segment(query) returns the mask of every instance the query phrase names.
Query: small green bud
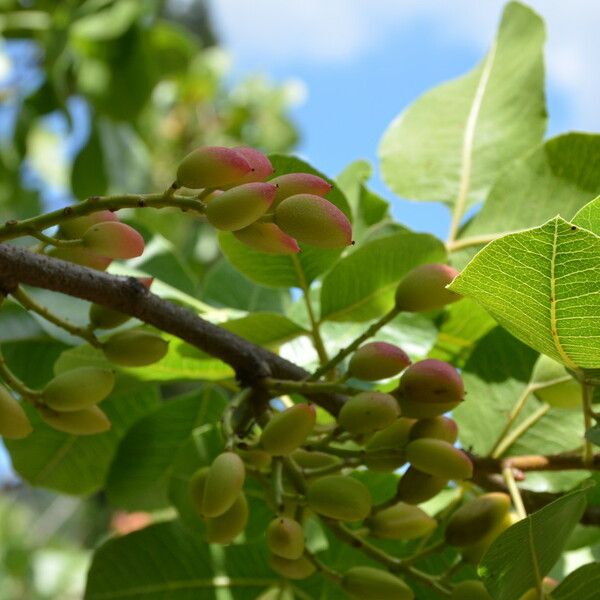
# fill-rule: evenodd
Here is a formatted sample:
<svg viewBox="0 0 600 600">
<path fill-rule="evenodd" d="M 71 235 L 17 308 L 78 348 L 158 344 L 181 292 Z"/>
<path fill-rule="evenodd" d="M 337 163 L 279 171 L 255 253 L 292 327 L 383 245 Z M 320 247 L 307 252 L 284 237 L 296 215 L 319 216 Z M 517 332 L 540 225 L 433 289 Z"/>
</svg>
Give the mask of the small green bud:
<svg viewBox="0 0 600 600">
<path fill-rule="evenodd" d="M 93 435 L 107 431 L 111 428 L 111 423 L 103 411 L 96 406 L 91 407 L 76 411 L 66 412 L 57 412 L 48 408 L 40 407 L 39 412 L 45 422 L 56 430 L 75 435 Z"/>
<path fill-rule="evenodd" d="M 510 497 L 506 494 L 498 492 L 485 494 L 467 502 L 454 512 L 447 525 L 445 533 L 445 538 L 448 544 L 460 547 L 478 543 L 498 527 L 505 518 L 510 509 L 511 503 Z"/>
<path fill-rule="evenodd" d="M 368 433 L 383 429 L 393 423 L 400 413 L 396 399 L 391 395 L 378 392 L 362 392 L 347 400 L 338 414 L 338 424 L 351 433 L 356 434 Z"/>
<path fill-rule="evenodd" d="M 350 222 L 341 210 L 333 204 L 319 196 L 308 194 L 298 194 L 289 197 L 282 201 L 275 209 L 275 223 L 285 232 L 300 242 L 323 248 L 342 248 L 352 243 L 352 227 Z"/>
<path fill-rule="evenodd" d="M 351 567 L 343 576 L 341 584 L 341 588 L 352 598 L 359 600 L 412 600 L 414 597 L 414 593 L 402 580 L 388 572 L 381 569 L 365 566 Z"/>
<path fill-rule="evenodd" d="M 112 391 L 115 381 L 114 373 L 110 370 L 93 367 L 82 367 L 59 374 L 48 383 L 43 390 L 41 398 L 43 402 L 56 411 L 63 412 L 77 411 L 97 404 L 106 398 Z"/>
<path fill-rule="evenodd" d="M 208 472 L 204 486 L 202 513 L 205 517 L 217 517 L 224 514 L 234 503 L 240 494 L 245 480 L 245 470 L 244 463 L 238 455 L 232 452 L 223 452 L 213 461 Z"/>
<path fill-rule="evenodd" d="M 261 470 L 267 469 L 271 466 L 272 460 L 272 456 L 264 450 L 258 449 L 243 449 L 237 448 L 236 452 L 242 459 L 245 464 Z"/>
<path fill-rule="evenodd" d="M 390 507 L 379 511 L 373 516 L 367 520 L 366 525 L 369 527 L 371 535 L 384 539 L 403 540 L 408 540 L 415 539 L 430 534 L 437 526 L 437 521 L 432 518 L 419 508 L 413 505 L 406 503 L 400 502 Z"/>
<path fill-rule="evenodd" d="M 215 517 L 206 519 L 207 533 L 207 541 L 210 543 L 223 544 L 229 544 L 242 533 L 245 528 L 248 521 L 249 512 L 247 500 L 242 491 L 235 499 L 230 508 L 225 511 L 222 515 Z"/>
<path fill-rule="evenodd" d="M 295 239 L 283 232 L 278 226 L 273 223 L 263 223 L 257 222 L 232 233 L 239 241 L 256 250 L 267 253 L 274 254 L 295 254 L 301 251 Z"/>
<path fill-rule="evenodd" d="M 450 600 L 493 600 L 491 595 L 487 591 L 483 582 L 476 580 L 467 580 L 459 583 L 453 588 L 452 594 Z"/>
<path fill-rule="evenodd" d="M 353 354 L 348 367 L 348 375 L 366 381 L 374 381 L 388 378 L 398 374 L 406 368 L 411 362 L 407 354 L 400 348 L 396 345 L 384 342 L 370 342 L 362 346 Z"/>
<path fill-rule="evenodd" d="M 313 405 L 300 403 L 274 415 L 264 428 L 260 440 L 260 446 L 270 454 L 276 456 L 282 456 L 290 454 L 302 445 L 314 427 L 316 416 L 316 411 Z"/>
<path fill-rule="evenodd" d="M 181 186 L 193 189 L 218 188 L 242 183 L 245 176 L 252 172 L 252 167 L 242 153 L 230 148 L 214 146 L 198 148 L 187 155 L 181 162 L 177 171 L 177 183 Z"/>
<path fill-rule="evenodd" d="M 432 498 L 445 488 L 448 482 L 447 478 L 433 476 L 423 472 L 412 466 L 402 475 L 397 487 L 396 497 L 402 501 L 411 504 L 419 504 Z"/>
<path fill-rule="evenodd" d="M 455 421 L 449 417 L 439 416 L 438 417 L 423 419 L 416 422 L 412 428 L 410 434 L 410 440 L 421 438 L 431 438 L 440 439 L 452 444 L 456 442 L 458 435 L 458 427 Z"/>
<path fill-rule="evenodd" d="M 150 365 L 162 359 L 166 354 L 168 350 L 168 343 L 159 336 L 153 333 L 141 330 L 129 330 L 114 334 L 102 345 L 102 349 L 108 360 L 120 366 L 133 367 L 138 367 Z"/>
<path fill-rule="evenodd" d="M 275 195 L 276 187 L 269 183 L 255 182 L 236 186 L 222 193 L 209 202 L 206 208 L 206 216 L 208 220 L 215 228 L 225 231 L 235 231 L 245 228 L 253 223 L 267 212 Z"/>
<path fill-rule="evenodd" d="M 442 440 L 430 438 L 420 438 L 409 443 L 406 448 L 406 457 L 413 466 L 421 471 L 437 477 L 456 480 L 468 479 L 472 477 L 473 471 L 473 464 L 467 455 L 461 450 Z"/>
<path fill-rule="evenodd" d="M 365 452 L 364 463 L 370 470 L 387 472 L 396 470 L 406 463 L 404 449 L 409 440 L 409 436 L 411 429 L 415 422 L 414 420 L 401 417 L 394 421 L 391 425 L 373 435 L 365 445 Z"/>
<path fill-rule="evenodd" d="M 191 500 L 199 515 L 202 516 L 202 507 L 204 496 L 204 491 L 207 477 L 209 471 L 209 467 L 202 467 L 195 471 L 192 475 L 189 482 L 189 492 Z"/>
<path fill-rule="evenodd" d="M 371 494 L 366 486 L 352 477 L 339 475 L 331 475 L 319 478 L 309 483 L 306 496 L 309 508 L 319 514 L 334 519 L 345 521 L 356 521 L 364 519 L 370 512 L 372 504 Z"/>
<path fill-rule="evenodd" d="M 302 526 L 295 520 L 285 517 L 276 517 L 268 526 L 266 532 L 266 539 L 269 550 L 276 555 L 291 560 L 299 559 L 304 554 L 304 534 Z"/>
<path fill-rule="evenodd" d="M 432 263 L 421 265 L 412 270 L 402 279 L 397 288 L 395 299 L 397 309 L 408 312 L 427 312 L 443 308 L 447 304 L 457 301 L 462 297 L 446 288 L 459 273 L 449 265 Z"/>
<path fill-rule="evenodd" d="M 273 554 L 271 554 L 268 559 L 268 564 L 273 570 L 286 579 L 297 580 L 305 579 L 311 576 L 316 570 L 315 566 L 304 556 L 294 560 L 287 559 Z"/>
<path fill-rule="evenodd" d="M 32 430 L 31 424 L 24 410 L 21 405 L 4 386 L 0 384 L 0 436 L 9 439 L 21 439 L 26 437 L 31 434 Z"/>
</svg>

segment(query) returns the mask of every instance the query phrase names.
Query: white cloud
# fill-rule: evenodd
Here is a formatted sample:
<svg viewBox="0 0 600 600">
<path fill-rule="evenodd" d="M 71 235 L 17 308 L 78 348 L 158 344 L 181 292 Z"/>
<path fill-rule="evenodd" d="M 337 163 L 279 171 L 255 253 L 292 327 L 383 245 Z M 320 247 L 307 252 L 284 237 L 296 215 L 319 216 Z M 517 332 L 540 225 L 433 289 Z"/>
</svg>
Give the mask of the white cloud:
<svg viewBox="0 0 600 600">
<path fill-rule="evenodd" d="M 450 40 L 460 39 L 472 44 L 483 53 L 491 41 L 504 2 L 500 0 L 298 0 L 212 0 L 212 9 L 219 31 L 236 56 L 250 54 L 268 70 L 273 65 L 307 63 L 347 64 L 379 45 L 384 45 L 417 22 L 430 22 L 436 33 Z M 598 66 L 600 59 L 600 3 L 590 0 L 572 0 L 565 2 L 554 0 L 530 0 L 530 4 L 546 19 L 549 37 L 546 56 L 549 81 L 564 94 L 569 112 L 569 121 L 578 129 L 600 129 L 600 78 Z"/>
</svg>

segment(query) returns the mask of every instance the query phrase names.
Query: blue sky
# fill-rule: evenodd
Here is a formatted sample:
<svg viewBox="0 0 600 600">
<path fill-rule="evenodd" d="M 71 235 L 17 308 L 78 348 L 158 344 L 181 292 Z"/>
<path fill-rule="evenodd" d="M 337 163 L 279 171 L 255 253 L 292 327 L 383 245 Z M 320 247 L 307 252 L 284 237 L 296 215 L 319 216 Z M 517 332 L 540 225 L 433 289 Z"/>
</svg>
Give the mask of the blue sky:
<svg viewBox="0 0 600 600">
<path fill-rule="evenodd" d="M 481 59 L 493 38 L 503 5 L 499 0 L 294 0 L 255 0 L 243 3 L 236 0 L 212 0 L 211 4 L 217 32 L 234 59 L 234 76 L 249 72 L 262 71 L 276 81 L 299 80 L 305 85 L 306 97 L 293 111 L 303 135 L 300 152 L 318 168 L 333 176 L 352 160 L 366 157 L 377 166 L 376 151 L 381 136 L 389 122 L 405 107 L 430 87 L 465 73 Z M 596 109 L 600 85 L 597 77 L 600 48 L 597 32 L 600 25 L 600 5 L 593 0 L 575 0 L 565 3 L 554 0 L 534 0 L 531 4 L 546 20 L 548 29 L 547 62 L 547 90 L 550 115 L 548 134 L 553 135 L 568 130 L 600 130 L 600 110 Z M 396 200 L 393 205 L 394 216 L 411 227 L 445 236 L 449 220 L 446 208 L 432 203 L 415 203 Z M 373 188 L 389 199 L 394 198 L 380 180 L 376 169 Z"/>
</svg>

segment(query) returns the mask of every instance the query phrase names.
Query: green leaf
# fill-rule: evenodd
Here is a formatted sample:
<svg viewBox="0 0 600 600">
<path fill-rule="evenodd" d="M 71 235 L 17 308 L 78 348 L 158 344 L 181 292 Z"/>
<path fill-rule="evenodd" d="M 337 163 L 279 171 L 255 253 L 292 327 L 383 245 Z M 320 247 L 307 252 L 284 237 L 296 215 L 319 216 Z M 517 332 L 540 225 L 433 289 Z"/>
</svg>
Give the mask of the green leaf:
<svg viewBox="0 0 600 600">
<path fill-rule="evenodd" d="M 74 196 L 80 199 L 84 199 L 90 196 L 99 195 L 97 196 L 105 195 L 108 189 L 108 175 L 104 159 L 104 150 L 96 127 L 92 127 L 88 140 L 77 156 L 72 166 L 71 179 L 71 188 Z"/>
<path fill-rule="evenodd" d="M 596 424 L 585 432 L 585 438 L 597 446 L 600 446 L 600 425 Z"/>
<path fill-rule="evenodd" d="M 510 2 L 505 9 L 496 40 L 484 61 L 472 71 L 460 78 L 441 85 L 425 94 L 393 121 L 384 136 L 379 149 L 383 177 L 390 188 L 400 196 L 420 200 L 452 202 L 460 195 L 470 202 L 482 199 L 500 169 L 514 158 L 541 142 L 546 122 L 542 49 L 545 37 L 543 22 L 532 10 L 516 2 Z"/>
<path fill-rule="evenodd" d="M 169 342 L 169 348 L 166 356 L 159 361 L 149 366 L 137 368 L 117 367 L 107 360 L 101 350 L 85 345 L 78 346 L 64 352 L 56 363 L 56 373 L 83 366 L 111 367 L 140 380 L 157 382 L 164 381 L 189 380 L 201 380 L 216 381 L 233 377 L 233 370 L 223 362 L 204 353 L 177 338 L 163 335 Z"/>
<path fill-rule="evenodd" d="M 516 337 L 537 350 L 573 369 L 591 369 L 600 366 L 600 279 L 594 276 L 600 263 L 600 237 L 556 217 L 542 226 L 522 232 L 508 235 L 493 242 L 481 250 L 449 288 L 480 303 L 502 325 Z"/>
<path fill-rule="evenodd" d="M 482 209 L 464 228 L 460 235 L 461 239 L 493 233 L 510 232 L 536 226 L 559 214 L 564 218 L 598 233 L 589 227 L 572 219 L 573 215 L 600 192 L 600 135 L 570 133 L 550 139 L 531 152 L 515 160 L 501 172 L 493 185 Z"/>
<path fill-rule="evenodd" d="M 561 582 L 559 586 L 552 591 L 552 600 L 585 600 L 594 598 L 598 594 L 598 590 L 600 586 L 600 563 L 590 563 L 579 568 L 571 573 Z"/>
<path fill-rule="evenodd" d="M 167 487 L 173 460 L 182 443 L 190 434 L 193 428 L 205 423 L 216 423 L 226 404 L 226 398 L 215 388 L 208 387 L 179 398 L 168 401 L 141 419 L 129 430 L 119 446 L 111 467 L 105 488 L 109 501 L 115 506 L 129 510 L 153 510 L 168 506 Z"/>
<path fill-rule="evenodd" d="M 477 343 L 463 369 L 462 374 L 467 392 L 465 401 L 453 411 L 453 417 L 459 425 L 460 440 L 463 447 L 472 448 L 475 453 L 484 456 L 491 452 L 506 424 L 508 416 L 525 393 L 529 392 L 520 415 L 513 424 L 513 428 L 517 427 L 539 410 L 541 406 L 529 388 L 538 355 L 531 349 L 511 336 L 500 327 L 496 327 Z M 552 408 L 527 429 L 505 452 L 502 456 L 514 456 L 528 454 L 551 454 L 570 451 L 581 444 L 582 427 L 580 412 Z M 522 486 L 539 491 L 562 491 L 571 488 L 587 476 L 585 471 L 528 473 Z"/>
<path fill-rule="evenodd" d="M 279 582 L 280 578 L 269 569 L 266 562 L 265 544 L 228 546 L 219 558 L 209 545 L 192 535 L 177 521 L 156 524 L 123 537 L 110 539 L 96 552 L 89 572 L 84 600 L 110 600 L 118 598 L 134 598 L 142 600 L 191 600 L 195 598 L 206 600 L 216 599 L 220 589 L 228 589 L 233 600 L 254 600 L 266 588 Z"/>
<path fill-rule="evenodd" d="M 512 600 L 519 597 L 528 589 L 538 587 L 542 580 L 559 558 L 568 540 L 570 534 L 581 517 L 586 506 L 585 489 L 580 489 L 564 496 L 507 529 L 494 541 L 482 559 L 478 570 L 492 596 L 498 600 Z"/>
<path fill-rule="evenodd" d="M 77 36 L 91 40 L 106 40 L 116 38 L 124 34 L 131 26 L 141 13 L 142 7 L 134 0 L 121 0 L 120 2 L 113 4 L 102 10 L 92 12 L 76 20 L 71 27 L 70 32 L 72 35 Z"/>
<path fill-rule="evenodd" d="M 289 291 L 281 289 L 271 289 L 254 284 L 231 266 L 226 260 L 222 259 L 210 268 L 203 281 L 203 292 L 202 297 L 204 301 L 212 305 L 228 307 L 246 311 L 260 311 L 283 312 L 291 302 Z"/>
<path fill-rule="evenodd" d="M 341 249 L 323 249 L 301 244 L 302 252 L 297 255 L 273 255 L 255 250 L 239 242 L 232 233 L 220 232 L 219 237 L 220 248 L 233 267 L 253 282 L 269 287 L 292 287 L 303 288 L 332 266 L 341 254 Z M 349 217 L 350 209 L 346 199 L 334 182 L 302 160 L 291 156 L 271 155 L 270 158 L 277 175 L 295 172 L 304 172 L 317 175 L 327 180 L 334 186 L 327 196 L 327 200 L 333 203 Z"/>
<path fill-rule="evenodd" d="M 13 465 L 20 476 L 34 486 L 52 489 L 63 493 L 77 495 L 87 495 L 100 490 L 103 486 L 119 442 L 131 425 L 159 403 L 158 390 L 152 385 L 129 382 L 120 386 L 106 399 L 102 402 L 101 407 L 111 422 L 111 429 L 105 433 L 88 436 L 76 436 L 57 431 L 44 423 L 36 411 L 28 405 L 25 407 L 33 428 L 33 433 L 24 440 L 5 440 Z"/>
<path fill-rule="evenodd" d="M 571 222 L 600 236 L 600 196 L 599 196 L 581 208 L 573 218 Z M 600 169 L 600 164 L 598 168 Z"/>
<path fill-rule="evenodd" d="M 475 344 L 480 339 L 496 326 L 494 319 L 480 306 L 472 300 L 466 298 L 448 306 L 445 312 L 444 319 L 441 325 L 435 346 L 430 353 L 429 357 L 448 362 L 458 367 L 463 366 Z"/>
<path fill-rule="evenodd" d="M 433 235 L 408 232 L 401 232 L 365 243 L 363 246 L 339 261 L 331 271 L 324 277 L 321 292 L 321 319 L 340 321 L 364 321 L 378 317 L 391 309 L 394 303 L 394 293 L 399 281 L 408 271 L 421 264 L 431 262 L 445 262 L 445 246 Z"/>
<path fill-rule="evenodd" d="M 252 342 L 274 349 L 278 348 L 282 344 L 299 336 L 308 334 L 309 332 L 294 322 L 282 315 L 276 313 L 256 312 L 248 315 L 239 319 L 233 319 L 221 324 L 222 327 Z"/>
</svg>

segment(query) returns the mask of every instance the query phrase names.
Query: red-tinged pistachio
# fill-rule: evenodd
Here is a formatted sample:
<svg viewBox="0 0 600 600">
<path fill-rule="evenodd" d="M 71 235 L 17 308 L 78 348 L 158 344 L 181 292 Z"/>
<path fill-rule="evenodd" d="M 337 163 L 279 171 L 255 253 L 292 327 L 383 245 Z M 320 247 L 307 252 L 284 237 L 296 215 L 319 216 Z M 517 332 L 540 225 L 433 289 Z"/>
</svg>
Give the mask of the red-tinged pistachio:
<svg viewBox="0 0 600 600">
<path fill-rule="evenodd" d="M 206 215 L 208 220 L 215 228 L 225 231 L 237 231 L 250 225 L 267 212 L 274 198 L 276 189 L 271 183 L 254 182 L 236 186 L 224 192 L 209 202 L 206 208 Z"/>
<path fill-rule="evenodd" d="M 445 488 L 448 482 L 447 478 L 433 476 L 423 472 L 412 466 L 402 475 L 397 487 L 396 497 L 401 501 L 411 504 L 419 504 L 432 498 Z"/>
<path fill-rule="evenodd" d="M 272 455 L 278 456 L 290 454 L 302 445 L 314 427 L 317 412 L 312 404 L 297 404 L 279 413 L 276 413 L 270 420 L 264 428 L 260 440 L 261 447 Z"/>
<path fill-rule="evenodd" d="M 461 450 L 442 440 L 430 438 L 420 438 L 409 443 L 406 447 L 406 457 L 413 466 L 421 471 L 437 477 L 456 480 L 469 479 L 473 473 L 473 464 L 467 455 Z"/>
<path fill-rule="evenodd" d="M 506 494 L 498 492 L 494 492 L 485 494 L 467 502 L 454 512 L 447 525 L 445 533 L 446 542 L 451 545 L 461 547 L 479 543 L 499 526 L 505 518 L 510 509 L 511 503 L 510 497 Z"/>
<path fill-rule="evenodd" d="M 409 400 L 402 396 L 397 394 L 397 390 L 392 394 L 397 397 L 401 412 L 404 416 L 416 419 L 427 419 L 437 417 L 453 410 L 460 402 L 441 403 L 429 402 L 428 403 Z"/>
<path fill-rule="evenodd" d="M 244 157 L 250 165 L 252 169 L 252 171 L 244 176 L 242 183 L 257 182 L 264 181 L 270 177 L 274 171 L 272 164 L 266 155 L 262 152 L 254 148 L 245 146 L 239 146 L 232 149 Z"/>
<path fill-rule="evenodd" d="M 342 211 L 330 202 L 318 196 L 311 194 L 298 194 L 289 197 L 282 201 L 275 209 L 275 223 L 285 232 L 301 242 L 322 248 L 342 248 L 352 243 L 352 227 L 350 222 Z"/>
<path fill-rule="evenodd" d="M 411 362 L 409 357 L 402 349 L 395 345 L 385 342 L 371 342 L 363 345 L 354 353 L 349 363 L 348 370 L 348 374 L 352 377 L 367 381 L 374 381 L 391 377 L 399 373 L 407 367 Z"/>
<path fill-rule="evenodd" d="M 106 398 L 112 391 L 115 381 L 114 373 L 110 370 L 96 367 L 80 367 L 60 374 L 53 378 L 45 387 L 42 392 L 41 399 L 51 408 L 60 412 L 77 411 L 97 404 Z"/>
<path fill-rule="evenodd" d="M 96 406 L 92 406 L 81 410 L 69 412 L 58 412 L 48 408 L 42 407 L 38 409 L 44 421 L 56 430 L 75 435 L 92 435 L 105 432 L 109 430 L 111 426 L 110 421 L 102 410 Z"/>
<path fill-rule="evenodd" d="M 282 516 L 274 519 L 268 526 L 266 532 L 266 540 L 269 551 L 276 555 L 291 560 L 299 559 L 304 553 L 304 534 L 302 526 L 295 520 Z"/>
<path fill-rule="evenodd" d="M 408 273 L 401 281 L 396 290 L 396 307 L 400 310 L 410 312 L 426 312 L 440 309 L 450 303 L 459 300 L 461 296 L 445 288 L 460 273 L 448 265 L 433 263 L 429 263 L 417 267 Z"/>
<path fill-rule="evenodd" d="M 244 463 L 238 455 L 232 452 L 222 452 L 211 464 L 204 487 L 202 513 L 206 517 L 217 517 L 225 513 L 234 503 L 240 494 L 245 480 L 245 470 Z"/>
<path fill-rule="evenodd" d="M 49 256 L 62 260 L 101 271 L 105 271 L 111 263 L 112 259 L 107 257 L 98 255 L 82 247 L 57 247 L 52 249 L 48 253 Z"/>
<path fill-rule="evenodd" d="M 68 239 L 80 239 L 86 231 L 92 226 L 98 223 L 105 222 L 115 222 L 119 220 L 116 214 L 108 210 L 103 210 L 84 216 L 71 219 L 62 223 L 59 231 L 60 237 Z"/>
<path fill-rule="evenodd" d="M 161 360 L 166 354 L 168 350 L 168 342 L 162 339 L 159 335 L 149 332 L 141 330 L 130 330 L 113 334 L 102 346 L 102 350 L 107 358 L 112 362 L 120 366 L 133 367 L 147 366 Z"/>
<path fill-rule="evenodd" d="M 273 554 L 271 554 L 268 559 L 268 564 L 273 570 L 286 579 L 297 580 L 305 579 L 312 575 L 316 569 L 312 562 L 311 562 L 304 556 L 294 560 L 287 559 Z"/>
<path fill-rule="evenodd" d="M 229 544 L 242 533 L 245 528 L 248 521 L 249 512 L 247 500 L 243 492 L 241 492 L 234 501 L 230 508 L 221 515 L 213 518 L 206 519 L 207 533 L 207 541 L 210 543 L 223 544 Z"/>
<path fill-rule="evenodd" d="M 457 583 L 452 591 L 450 600 L 493 600 L 491 595 L 487 591 L 483 582 L 476 580 L 468 580 Z"/>
<path fill-rule="evenodd" d="M 278 226 L 273 223 L 254 223 L 244 228 L 233 232 L 237 239 L 248 246 L 256 250 L 267 253 L 276 254 L 295 254 L 299 252 L 300 248 L 296 240 L 281 230 Z"/>
<path fill-rule="evenodd" d="M 32 431 L 32 426 L 24 410 L 21 405 L 4 386 L 0 385 L 0 436 L 9 439 L 21 439 L 27 437 Z"/>
<path fill-rule="evenodd" d="M 398 404 L 395 398 L 388 394 L 377 392 L 361 392 L 345 402 L 338 415 L 338 423 L 341 427 L 354 434 L 368 433 L 383 429 L 393 423 L 399 414 Z"/>
<path fill-rule="evenodd" d="M 278 190 L 273 205 L 275 207 L 282 201 L 291 196 L 299 194 L 309 194 L 324 197 L 332 190 L 333 186 L 322 178 L 313 174 L 305 173 L 288 173 L 270 180 L 270 182 L 278 186 Z"/>
<path fill-rule="evenodd" d="M 435 403 L 440 404 L 457 403 L 462 401 L 465 393 L 464 384 L 460 375 L 456 369 L 447 363 L 436 359 L 426 359 L 410 365 L 401 376 L 399 386 L 395 393 L 399 399 L 403 398 L 410 401 L 420 403 Z"/>
<path fill-rule="evenodd" d="M 192 189 L 219 188 L 225 186 L 234 185 L 243 181 L 244 177 L 252 171 L 252 167 L 243 154 L 231 148 L 215 146 L 199 147 L 187 155 L 180 164 L 177 171 L 177 183 L 181 186 Z"/>
<path fill-rule="evenodd" d="M 369 528 L 371 535 L 384 539 L 403 540 L 408 540 L 415 539 L 430 534 L 437 526 L 437 521 L 428 515 L 421 509 L 413 505 L 407 503 L 399 502 L 399 503 L 378 512 L 366 521 L 366 524 Z"/>
<path fill-rule="evenodd" d="M 400 579 L 387 571 L 381 569 L 365 566 L 357 566 L 349 569 L 344 575 L 340 584 L 342 589 L 352 598 L 358 600 L 413 600 L 414 594 L 410 588 Z"/>
<path fill-rule="evenodd" d="M 84 233 L 82 237 L 85 249 L 89 250 L 102 256 L 113 258 L 127 259 L 139 256 L 143 253 L 144 247 L 144 239 L 135 229 L 123 223 L 117 222 L 102 222 L 94 225 Z"/>
<path fill-rule="evenodd" d="M 306 495 L 309 508 L 315 512 L 323 516 L 344 521 L 355 521 L 364 519 L 370 512 L 372 504 L 372 498 L 369 490 L 363 483 L 349 476 L 331 475 L 318 478 L 309 484 Z"/>
<path fill-rule="evenodd" d="M 391 425 L 373 435 L 365 445 L 365 450 L 364 463 L 370 470 L 387 472 L 396 470 L 406 463 L 404 449 L 409 440 L 410 431 L 415 421 L 411 419 L 400 417 L 394 421 Z"/>
<path fill-rule="evenodd" d="M 416 422 L 412 428 L 410 434 L 410 440 L 421 438 L 434 438 L 446 441 L 452 444 L 456 442 L 458 435 L 458 427 L 455 421 L 449 417 L 439 416 L 438 417 L 423 419 Z"/>
<path fill-rule="evenodd" d="M 89 320 L 94 329 L 112 329 L 128 321 L 131 317 L 125 314 L 98 304 L 91 304 L 89 311 Z M 145 277 L 143 278 L 138 278 L 139 283 L 148 289 L 149 289 L 154 279 L 150 277 Z"/>
</svg>

